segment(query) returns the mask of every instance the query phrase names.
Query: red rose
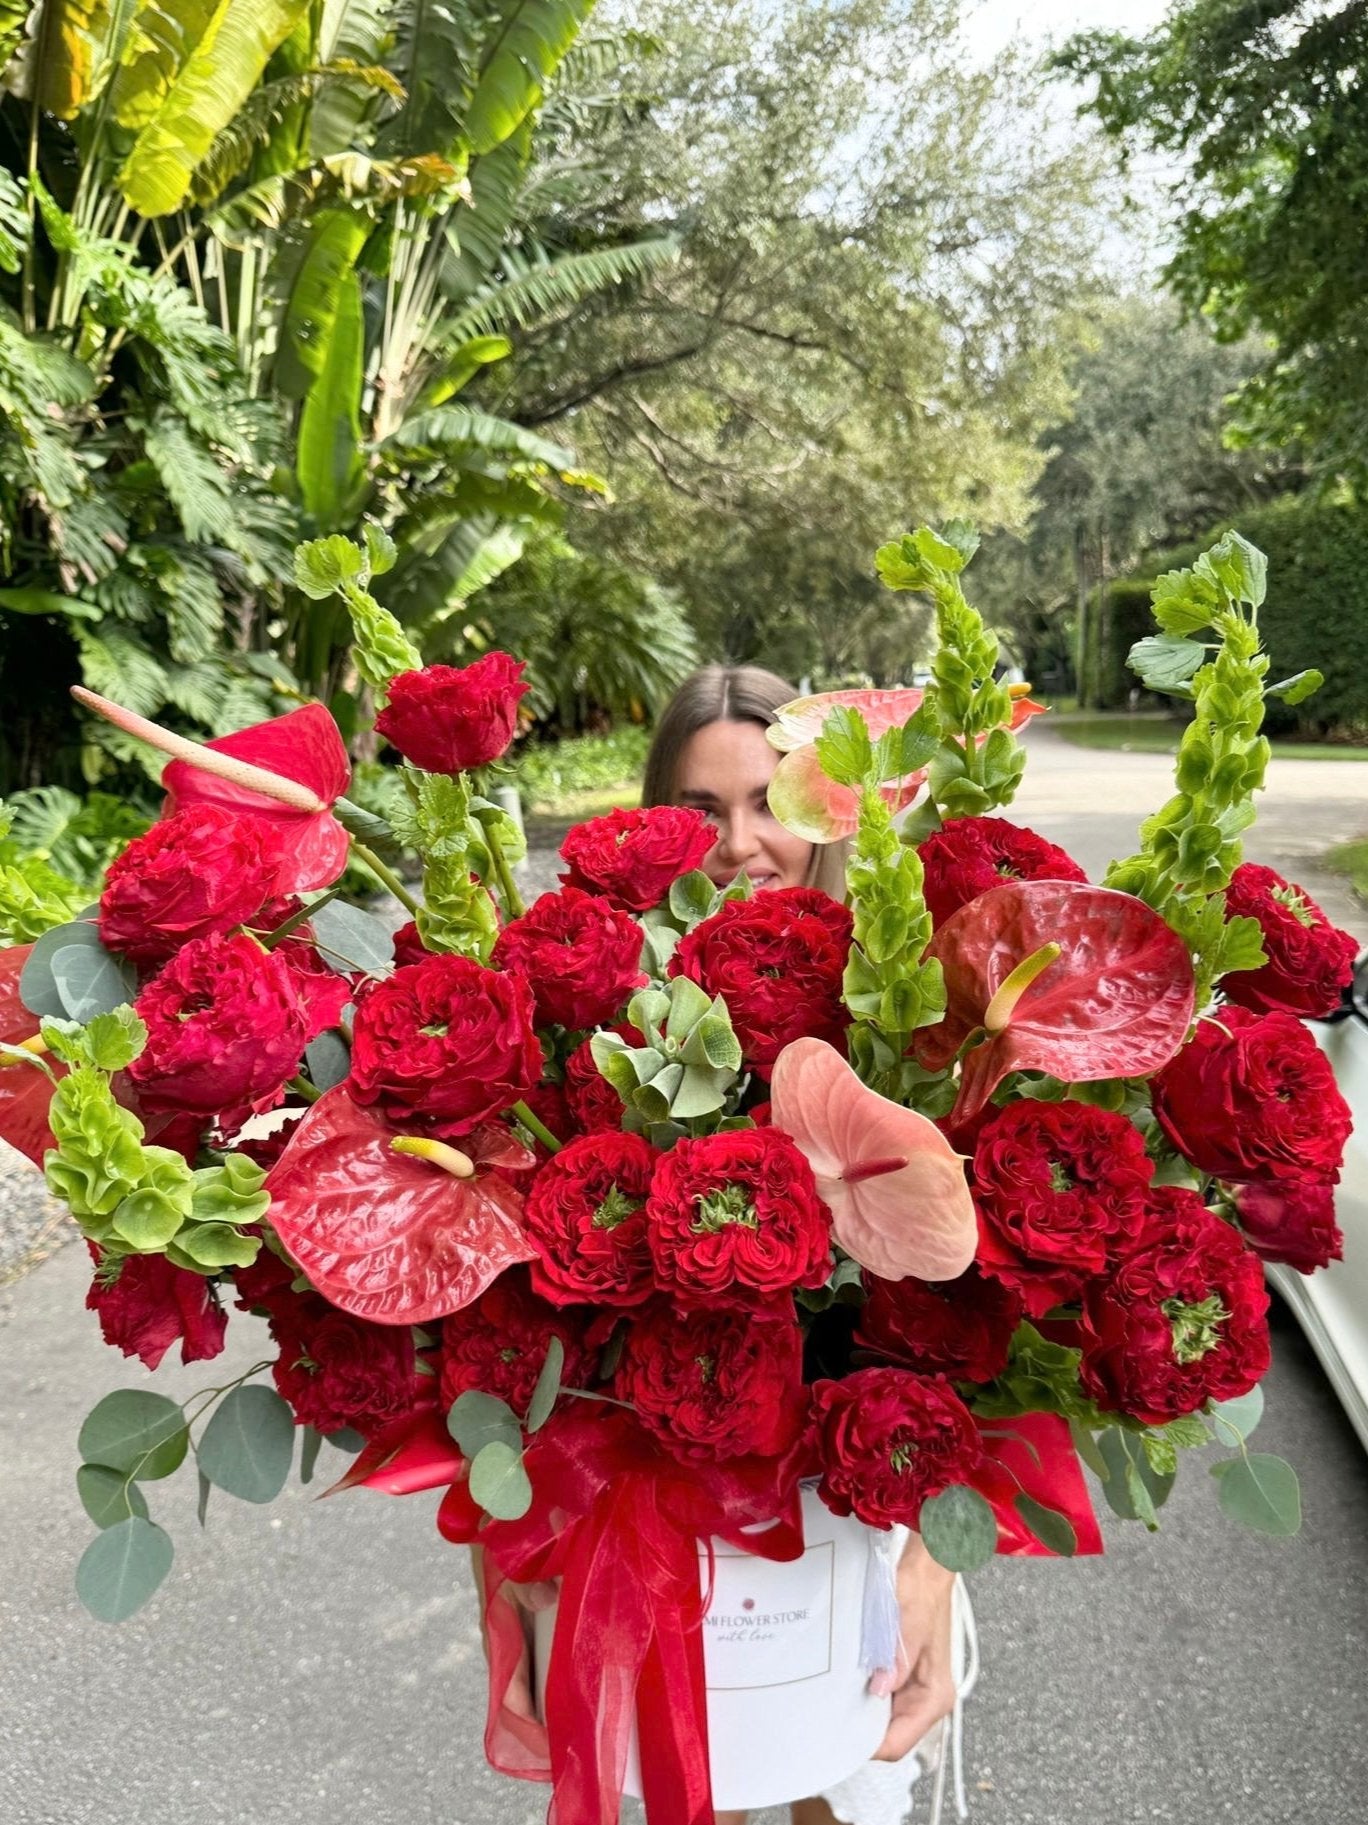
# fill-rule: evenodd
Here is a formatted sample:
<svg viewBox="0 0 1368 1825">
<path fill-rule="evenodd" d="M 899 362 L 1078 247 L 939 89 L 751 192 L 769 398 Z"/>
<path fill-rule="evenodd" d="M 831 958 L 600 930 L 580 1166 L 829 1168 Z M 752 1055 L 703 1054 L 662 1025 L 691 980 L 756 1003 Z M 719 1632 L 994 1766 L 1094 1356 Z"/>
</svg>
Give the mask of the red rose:
<svg viewBox="0 0 1368 1825">
<path fill-rule="evenodd" d="M 648 911 L 662 901 L 674 879 L 697 868 L 716 840 L 716 832 L 699 810 L 661 806 L 629 810 L 619 809 L 571 829 L 559 852 L 569 867 L 560 877 L 563 883 L 605 896 L 620 908 L 636 912 Z"/>
<path fill-rule="evenodd" d="M 593 1349 L 587 1327 L 587 1314 L 581 1309 L 558 1309 L 531 1292 L 526 1274 L 511 1269 L 503 1274 L 471 1305 L 443 1320 L 440 1365 L 440 1402 L 445 1412 L 464 1391 L 477 1390 L 505 1400 L 521 1417 L 531 1401 L 552 1335 L 559 1336 L 566 1352 L 561 1379 L 563 1386 L 583 1386 L 593 1370 Z"/>
<path fill-rule="evenodd" d="M 413 1332 L 408 1326 L 376 1324 L 340 1311 L 315 1294 L 287 1294 L 269 1302 L 269 1328 L 280 1350 L 272 1371 L 276 1389 L 292 1408 L 297 1425 L 310 1425 L 324 1434 L 350 1427 L 368 1436 L 409 1412 L 415 1404 L 417 1367 Z"/>
<path fill-rule="evenodd" d="M 973 1156 L 974 1194 L 980 1218 L 979 1267 L 1021 1296 L 1028 1314 L 1041 1317 L 1055 1305 L 1077 1298 L 1086 1280 L 1104 1268 L 1113 1239 L 1130 1219 L 1153 1174 L 1140 1132 L 1121 1115 L 1073 1101 L 1050 1103 L 1024 1100 L 1007 1105 L 983 1128 Z"/>
<path fill-rule="evenodd" d="M 664 1301 L 647 1308 L 630 1326 L 615 1381 L 614 1393 L 634 1406 L 643 1424 L 679 1459 L 699 1461 L 783 1453 L 798 1440 L 805 1422 L 806 1402 L 802 1381 L 803 1341 L 790 1304 L 786 1299 L 771 1313 L 726 1311 L 676 1313 Z"/>
<path fill-rule="evenodd" d="M 1217 1017 L 1201 1019 L 1193 1036 L 1152 1082 L 1154 1112 L 1170 1142 L 1201 1171 L 1231 1182 L 1332 1180 L 1338 1173 L 1352 1121 L 1348 1106 L 1336 1087 L 1332 1069 L 1310 1033 L 1294 1016 L 1280 1012 L 1259 1015 L 1240 1007 L 1225 1006 Z"/>
<path fill-rule="evenodd" d="M 403 966 L 368 992 L 356 1011 L 349 1089 L 361 1105 L 374 1105 L 385 1121 L 400 1126 L 421 1122 L 440 1135 L 458 1137 L 507 1110 L 539 1081 L 543 1058 L 532 1026 L 533 996 L 524 980 L 457 955 L 435 954 L 419 964 Z"/>
<path fill-rule="evenodd" d="M 312 1040 L 325 1030 L 338 1024 L 346 1007 L 355 999 L 358 990 L 352 978 L 338 973 L 326 963 L 316 947 L 311 927 L 304 925 L 278 943 L 274 950 L 286 963 L 296 987 L 308 1011 L 308 1041 Z"/>
<path fill-rule="evenodd" d="M 1007 880 L 1058 880 L 1086 882 L 1086 874 L 1068 854 L 1033 831 L 999 818 L 975 816 L 951 819 L 916 846 L 925 872 L 925 900 L 937 927 L 962 906 Z"/>
<path fill-rule="evenodd" d="M 207 803 L 194 805 L 163 819 L 133 841 L 110 866 L 100 902 L 99 930 L 102 943 L 142 967 L 158 967 L 189 940 L 227 931 L 255 917 L 272 897 L 283 857 L 284 839 L 278 827 L 262 818 Z"/>
<path fill-rule="evenodd" d="M 618 1092 L 599 1070 L 593 1058 L 590 1040 L 585 1040 L 569 1054 L 565 1062 L 565 1097 L 575 1126 L 585 1135 L 618 1130 L 621 1124 L 624 1105 Z"/>
<path fill-rule="evenodd" d="M 523 1211 L 523 1226 L 541 1253 L 530 1269 L 533 1289 L 555 1305 L 594 1302 L 617 1307 L 638 1304 L 649 1296 L 653 1283 L 644 1209 L 657 1154 L 643 1136 L 625 1133 L 606 1133 L 573 1140 L 539 1170 Z"/>
<path fill-rule="evenodd" d="M 393 933 L 394 959 L 396 966 L 423 962 L 432 953 L 423 945 L 415 920 L 409 920 Z"/>
<path fill-rule="evenodd" d="M 1198 1194 L 1180 1187 L 1157 1187 L 1148 1194 L 1137 1226 L 1128 1232 L 1113 1274 L 1085 1288 L 1080 1377 L 1085 1392 L 1101 1406 L 1157 1427 L 1199 1408 L 1208 1400 L 1220 1401 L 1245 1394 L 1269 1368 L 1268 1299 L 1261 1263 L 1235 1229 L 1207 1209 Z"/>
<path fill-rule="evenodd" d="M 894 1283 L 870 1276 L 870 1296 L 859 1315 L 855 1344 L 884 1360 L 924 1375 L 939 1375 L 954 1380 L 989 1382 L 1006 1367 L 1011 1339 L 1023 1313 L 1018 1295 L 973 1267 L 951 1281 L 931 1283 L 910 1277 Z"/>
<path fill-rule="evenodd" d="M 179 1340 L 182 1363 L 212 1359 L 223 1350 L 227 1318 L 206 1277 L 171 1264 L 163 1254 L 134 1255 L 102 1261 L 98 1247 L 89 1245 L 97 1269 L 86 1299 L 86 1307 L 97 1314 L 105 1343 L 122 1351 L 125 1356 L 137 1356 L 147 1369 L 155 1370 L 171 1346 Z"/>
<path fill-rule="evenodd" d="M 134 1007 L 149 1029 L 147 1046 L 128 1068 L 146 1111 L 220 1114 L 227 1129 L 239 1124 L 245 1108 L 269 1103 L 298 1069 L 310 1031 L 310 1011 L 285 960 L 243 933 L 192 940 L 141 990 Z"/>
<path fill-rule="evenodd" d="M 752 1308 L 758 1299 L 798 1287 L 820 1287 L 831 1271 L 829 1214 L 819 1200 L 811 1167 L 787 1136 L 774 1129 L 750 1129 L 681 1140 L 657 1161 L 645 1214 L 657 1285 L 681 1305 Z"/>
<path fill-rule="evenodd" d="M 671 976 L 685 975 L 725 1001 L 748 1065 L 766 1080 L 780 1051 L 798 1037 L 817 1037 L 843 1049 L 843 1033 L 850 1017 L 841 1000 L 844 973 L 854 924 L 850 911 L 817 888 L 774 889 L 747 901 L 729 901 L 680 941 L 669 966 Z"/>
<path fill-rule="evenodd" d="M 1335 1217 L 1335 1197 L 1332 1183 L 1308 1180 L 1299 1182 L 1252 1184 L 1241 1186 L 1237 1194 L 1238 1219 L 1248 1245 L 1265 1261 L 1285 1264 L 1306 1275 L 1327 1265 L 1343 1256 L 1343 1236 Z"/>
<path fill-rule="evenodd" d="M 922 1503 L 948 1486 L 968 1481 L 983 1455 L 978 1432 L 970 1412 L 945 1381 L 893 1368 L 865 1368 L 837 1381 L 820 1381 L 812 1387 L 812 1413 L 822 1471 L 819 1494 L 830 1510 L 839 1515 L 853 1514 L 872 1527 L 885 1528 L 900 1524 L 916 1528 Z"/>
<path fill-rule="evenodd" d="M 1227 914 L 1254 917 L 1261 927 L 1267 962 L 1256 970 L 1231 973 L 1221 979 L 1220 987 L 1227 1000 L 1257 1012 L 1284 1011 L 1305 1017 L 1325 1016 L 1339 1006 L 1344 988 L 1350 983 L 1358 950 L 1357 939 L 1332 925 L 1320 907 L 1299 887 L 1287 882 L 1275 870 L 1253 863 L 1244 863 L 1234 871 L 1226 896 Z"/>
<path fill-rule="evenodd" d="M 496 967 L 520 973 L 533 986 L 538 1024 L 584 1029 L 610 1022 L 634 990 L 647 981 L 640 969 L 643 932 L 635 920 L 600 897 L 567 887 L 544 895 L 500 932 L 491 958 Z"/>
<path fill-rule="evenodd" d="M 523 664 L 496 650 L 462 669 L 439 664 L 399 674 L 388 687 L 388 704 L 376 719 L 375 730 L 411 763 L 431 773 L 452 775 L 487 765 L 504 753 L 515 733 L 519 701 L 529 688 L 522 680 Z"/>
</svg>

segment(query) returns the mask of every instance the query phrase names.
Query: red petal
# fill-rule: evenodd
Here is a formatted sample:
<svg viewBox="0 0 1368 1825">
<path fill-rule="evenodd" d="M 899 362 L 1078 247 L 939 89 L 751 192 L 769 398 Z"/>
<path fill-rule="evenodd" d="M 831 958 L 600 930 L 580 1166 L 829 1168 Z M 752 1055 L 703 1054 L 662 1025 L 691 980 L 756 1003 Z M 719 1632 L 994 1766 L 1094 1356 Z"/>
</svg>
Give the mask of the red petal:
<svg viewBox="0 0 1368 1825">
<path fill-rule="evenodd" d="M 948 1010 L 940 1024 L 916 1036 L 915 1053 L 922 1064 L 935 1070 L 950 1064 L 969 1035 L 980 1027 L 993 994 L 1015 967 L 1050 942 L 1061 944 L 1063 953 L 1024 991 L 1005 1029 L 968 1052 L 963 1062 L 955 1122 L 971 1120 L 1004 1076 L 1023 1069 L 1045 1072 L 1067 1082 L 1150 1075 L 1179 1050 L 1194 1014 L 1195 984 L 1186 944 L 1158 914 L 1133 896 L 1076 882 L 1007 882 L 964 905 L 935 934 L 926 953 L 943 963 Z"/>
<path fill-rule="evenodd" d="M 391 1151 L 392 1131 L 338 1086 L 316 1102 L 293 1135 L 265 1183 L 273 1199 L 267 1219 L 317 1291 L 342 1310 L 381 1323 L 420 1324 L 469 1305 L 505 1268 L 536 1256 L 519 1225 L 523 1196 L 493 1172 L 458 1181 L 437 1166 Z"/>
<path fill-rule="evenodd" d="M 41 1168 L 45 1151 L 57 1145 L 46 1120 L 54 1086 L 48 1076 L 37 1067 L 19 1063 L 0 1066 L 0 1138 Z M 32 944 L 0 950 L 0 1043 L 17 1044 L 33 1037 L 39 1030 L 39 1019 L 24 1006 L 19 995 L 20 974 L 33 948 Z M 67 1068 L 53 1059 L 46 1060 L 59 1079 Z"/>
</svg>

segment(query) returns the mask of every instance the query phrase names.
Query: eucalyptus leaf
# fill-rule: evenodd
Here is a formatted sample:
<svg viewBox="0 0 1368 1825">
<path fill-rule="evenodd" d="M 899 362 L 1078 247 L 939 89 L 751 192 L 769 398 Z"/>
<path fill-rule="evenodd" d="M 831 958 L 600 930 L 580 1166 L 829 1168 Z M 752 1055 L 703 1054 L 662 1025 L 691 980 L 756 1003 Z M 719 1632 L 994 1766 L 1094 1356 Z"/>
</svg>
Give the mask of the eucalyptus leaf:
<svg viewBox="0 0 1368 1825">
<path fill-rule="evenodd" d="M 319 1091 L 331 1089 L 345 1080 L 350 1070 L 351 1054 L 345 1039 L 335 1029 L 327 1029 L 310 1042 L 305 1051 L 305 1059 L 310 1080 Z"/>
<path fill-rule="evenodd" d="M 1061 1557 L 1073 1557 L 1077 1551 L 1077 1538 L 1074 1528 L 1065 1515 L 1042 1504 L 1020 1491 L 1014 1498 L 1014 1505 L 1031 1533 L 1054 1554 Z"/>
<path fill-rule="evenodd" d="M 76 1571 L 76 1592 L 84 1607 L 99 1620 L 114 1623 L 127 1619 L 146 1603 L 168 1575 L 174 1556 L 173 1544 L 164 1530 L 142 1517 L 135 1515 L 102 1531 L 85 1551 Z"/>
<path fill-rule="evenodd" d="M 172 1473 L 184 1459 L 189 1440 L 183 1410 L 172 1400 L 147 1390 L 118 1390 L 104 1397 L 87 1416 L 79 1432 L 78 1447 L 84 1462 L 103 1465 L 145 1480 L 156 1480 Z"/>
<path fill-rule="evenodd" d="M 210 1480 L 202 1470 L 197 1469 L 198 1492 L 197 1497 L 197 1521 L 202 1530 L 206 1526 L 208 1506 L 213 1486 Z"/>
<path fill-rule="evenodd" d="M 302 1432 L 299 1474 L 301 1484 L 308 1485 L 312 1479 L 323 1440 L 320 1432 L 314 1426 L 305 1426 Z"/>
<path fill-rule="evenodd" d="M 496 1441 L 507 1444 L 515 1451 L 521 1451 L 522 1437 L 518 1417 L 510 1405 L 502 1399 L 479 1390 L 467 1390 L 456 1399 L 447 1415 L 447 1429 L 464 1456 L 472 1462 L 487 1444 Z"/>
<path fill-rule="evenodd" d="M 394 962 L 394 935 L 379 918 L 343 901 L 332 901 L 314 911 L 310 921 L 318 949 L 325 962 L 338 973 L 350 975 L 360 970 L 372 973 L 390 971 Z"/>
<path fill-rule="evenodd" d="M 258 1384 L 245 1384 L 230 1390 L 214 1411 L 200 1441 L 198 1459 L 201 1470 L 214 1485 L 243 1500 L 258 1504 L 273 1500 L 288 1479 L 293 1453 L 294 1422 L 289 1406 L 274 1390 Z"/>
<path fill-rule="evenodd" d="M 529 1434 L 539 1431 L 550 1416 L 560 1389 L 565 1357 L 563 1341 L 558 1335 L 552 1334 L 549 1340 L 546 1357 L 541 1368 L 526 1414 L 526 1429 Z"/>
<path fill-rule="evenodd" d="M 1218 1442 L 1229 1447 L 1237 1448 L 1251 1437 L 1263 1416 L 1265 1404 L 1262 1386 L 1257 1384 L 1244 1395 L 1209 1405 L 1208 1412 L 1214 1424 Z"/>
<path fill-rule="evenodd" d="M 966 1485 L 954 1484 L 923 1502 L 917 1526 L 927 1550 L 940 1565 L 952 1571 L 970 1572 L 989 1562 L 995 1554 L 998 1534 L 997 1525 L 991 1506 L 981 1494 Z"/>
<path fill-rule="evenodd" d="M 115 1525 L 133 1515 L 146 1519 L 148 1511 L 146 1500 L 140 1488 L 127 1474 L 101 1464 L 83 1463 L 78 1469 L 76 1477 L 78 1496 L 89 1518 L 101 1529 Z"/>
<path fill-rule="evenodd" d="M 521 1451 L 503 1440 L 495 1439 L 485 1445 L 471 1462 L 468 1485 L 470 1497 L 494 1519 L 513 1520 L 521 1518 L 531 1506 L 532 1490 L 523 1462 Z"/>
<path fill-rule="evenodd" d="M 1220 1506 L 1225 1513 L 1248 1528 L 1276 1537 L 1291 1537 L 1301 1529 L 1301 1507 L 1298 1480 L 1291 1466 L 1276 1455 L 1259 1453 L 1228 1460 L 1212 1468 L 1221 1470 L 1218 1480 Z"/>
<path fill-rule="evenodd" d="M 69 1012 L 52 973 L 52 960 L 58 951 L 76 944 L 90 945 L 103 952 L 95 923 L 85 920 L 79 920 L 49 929 L 36 940 L 20 974 L 19 989 L 21 1002 L 28 1011 L 39 1017 L 67 1017 Z"/>
<path fill-rule="evenodd" d="M 137 978 L 131 966 L 104 949 L 98 940 L 93 944 L 87 941 L 65 945 L 52 953 L 49 968 L 66 1013 L 75 1020 L 86 1022 L 133 1001 L 137 994 Z"/>
</svg>

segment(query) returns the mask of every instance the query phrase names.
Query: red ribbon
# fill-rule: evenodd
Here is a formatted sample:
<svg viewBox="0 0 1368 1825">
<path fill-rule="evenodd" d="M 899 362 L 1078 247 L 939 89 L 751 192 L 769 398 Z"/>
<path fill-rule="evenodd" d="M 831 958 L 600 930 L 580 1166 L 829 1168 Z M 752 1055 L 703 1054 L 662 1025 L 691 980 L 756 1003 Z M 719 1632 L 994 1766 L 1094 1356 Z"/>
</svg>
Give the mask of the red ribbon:
<svg viewBox="0 0 1368 1825">
<path fill-rule="evenodd" d="M 1101 1554 L 1103 1542 L 1067 1422 L 1053 1413 L 1031 1413 L 1007 1419 L 980 1421 L 985 1456 L 971 1481 L 993 1508 L 999 1527 L 998 1554 L 1029 1556 L 1055 1556 L 1025 1525 L 1014 1502 L 1021 1493 L 1068 1519 L 1076 1537 L 1076 1555 Z"/>
</svg>

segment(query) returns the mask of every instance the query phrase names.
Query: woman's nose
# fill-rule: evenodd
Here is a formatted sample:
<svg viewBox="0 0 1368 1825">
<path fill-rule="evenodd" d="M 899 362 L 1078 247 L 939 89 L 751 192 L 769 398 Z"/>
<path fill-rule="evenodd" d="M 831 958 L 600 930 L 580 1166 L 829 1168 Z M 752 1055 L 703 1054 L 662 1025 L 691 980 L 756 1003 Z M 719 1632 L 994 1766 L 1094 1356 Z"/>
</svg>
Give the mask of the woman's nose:
<svg viewBox="0 0 1368 1825">
<path fill-rule="evenodd" d="M 756 849 L 755 823 L 743 809 L 726 815 L 721 821 L 719 849 L 728 861 L 739 864 L 753 855 Z"/>
</svg>

